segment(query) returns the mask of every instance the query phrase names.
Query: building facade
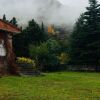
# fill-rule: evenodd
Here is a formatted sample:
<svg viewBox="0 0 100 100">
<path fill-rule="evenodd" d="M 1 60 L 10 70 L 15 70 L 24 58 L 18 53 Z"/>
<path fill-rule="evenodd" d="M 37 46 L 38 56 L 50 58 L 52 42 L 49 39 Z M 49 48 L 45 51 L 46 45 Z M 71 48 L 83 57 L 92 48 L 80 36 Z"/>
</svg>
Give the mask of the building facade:
<svg viewBox="0 0 100 100">
<path fill-rule="evenodd" d="M 13 51 L 12 41 L 12 37 L 17 34 L 21 32 L 21 30 L 15 26 L 7 22 L 2 20 L 1 18 L 0 20 L 0 75 L 12 74 L 16 74 L 16 76 L 19 72 L 18 71 L 18 67 L 15 63 L 15 55 Z"/>
</svg>

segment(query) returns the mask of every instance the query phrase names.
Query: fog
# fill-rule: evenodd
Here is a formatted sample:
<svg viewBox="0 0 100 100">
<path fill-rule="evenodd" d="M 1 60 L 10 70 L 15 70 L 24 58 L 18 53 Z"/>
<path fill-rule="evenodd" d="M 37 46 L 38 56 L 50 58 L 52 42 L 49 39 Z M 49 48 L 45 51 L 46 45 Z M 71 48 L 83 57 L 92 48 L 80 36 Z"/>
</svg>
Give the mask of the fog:
<svg viewBox="0 0 100 100">
<path fill-rule="evenodd" d="M 88 0 L 57 0 L 59 1 L 55 0 L 0 0 L 0 16 L 2 19 L 3 14 L 6 14 L 6 16 L 9 20 L 13 17 L 16 17 L 18 21 L 19 24 L 21 25 L 25 25 L 27 24 L 29 20 L 33 19 L 33 18 L 40 23 L 43 21 L 46 24 L 54 24 L 61 25 L 65 24 L 69 26 L 73 25 L 80 14 L 85 11 L 85 8 L 88 4 Z"/>
</svg>

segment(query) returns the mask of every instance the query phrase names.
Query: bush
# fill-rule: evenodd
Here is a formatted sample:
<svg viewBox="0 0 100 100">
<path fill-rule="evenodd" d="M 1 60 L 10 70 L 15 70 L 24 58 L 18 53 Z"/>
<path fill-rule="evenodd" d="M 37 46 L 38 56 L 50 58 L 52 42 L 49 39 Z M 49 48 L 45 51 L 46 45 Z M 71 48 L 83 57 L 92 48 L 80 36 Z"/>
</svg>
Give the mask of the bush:
<svg viewBox="0 0 100 100">
<path fill-rule="evenodd" d="M 35 63 L 34 60 L 33 60 L 29 58 L 22 57 L 18 57 L 17 60 L 18 63 L 24 63 L 33 64 L 35 67 Z"/>
<path fill-rule="evenodd" d="M 59 61 L 60 59 L 60 64 L 67 64 L 68 63 L 70 59 L 69 54 L 63 52 L 63 53 L 60 54 L 60 56 L 58 56 Z"/>
<path fill-rule="evenodd" d="M 36 46 L 32 45 L 30 47 L 30 51 L 29 49 L 30 53 L 30 55 L 34 60 L 35 58 L 36 63 L 40 70 L 41 68 L 41 70 L 46 69 L 43 67 L 51 66 L 55 66 L 59 65 L 59 60 L 57 56 L 59 55 L 59 47 L 60 49 L 59 43 L 55 40 L 51 39 L 50 38 L 47 42 L 43 43 L 42 42 L 40 46 Z"/>
<path fill-rule="evenodd" d="M 22 57 L 18 57 L 16 62 L 17 62 L 20 66 L 25 68 L 26 67 L 33 67 L 31 68 L 36 69 L 36 66 L 35 61 L 29 58 Z"/>
<path fill-rule="evenodd" d="M 48 57 L 49 53 L 46 43 L 42 43 L 40 46 L 36 46 L 32 45 L 30 47 L 30 51 L 29 49 L 30 53 L 30 55 L 34 60 L 35 58 L 36 65 L 40 71 L 41 70 L 42 70 L 43 67 L 47 62 Z"/>
</svg>

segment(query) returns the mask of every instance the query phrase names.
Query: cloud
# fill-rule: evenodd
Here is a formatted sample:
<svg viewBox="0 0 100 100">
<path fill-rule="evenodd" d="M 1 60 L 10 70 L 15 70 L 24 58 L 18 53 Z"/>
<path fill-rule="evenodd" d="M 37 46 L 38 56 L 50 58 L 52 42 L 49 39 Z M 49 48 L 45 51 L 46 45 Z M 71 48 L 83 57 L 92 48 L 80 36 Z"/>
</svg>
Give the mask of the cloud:
<svg viewBox="0 0 100 100">
<path fill-rule="evenodd" d="M 75 21 L 82 11 L 84 11 L 85 5 L 81 3 L 83 2 L 81 1 L 85 1 L 83 0 L 79 0 L 77 1 L 79 2 L 75 2 L 78 0 L 72 0 L 69 2 L 67 2 L 68 0 L 63 1 L 64 4 L 64 1 L 66 5 L 62 5 L 59 1 L 62 1 L 62 0 L 56 1 L 58 0 L 0 0 L 0 16 L 2 17 L 3 14 L 6 14 L 8 18 L 9 19 L 10 19 L 15 16 L 17 19 L 20 25 L 24 24 L 26 25 L 30 19 L 31 20 L 33 18 L 39 22 L 45 21 L 43 22 L 45 23 L 52 24 L 56 24 L 60 25 L 64 24 L 69 25 L 73 25 Z"/>
</svg>

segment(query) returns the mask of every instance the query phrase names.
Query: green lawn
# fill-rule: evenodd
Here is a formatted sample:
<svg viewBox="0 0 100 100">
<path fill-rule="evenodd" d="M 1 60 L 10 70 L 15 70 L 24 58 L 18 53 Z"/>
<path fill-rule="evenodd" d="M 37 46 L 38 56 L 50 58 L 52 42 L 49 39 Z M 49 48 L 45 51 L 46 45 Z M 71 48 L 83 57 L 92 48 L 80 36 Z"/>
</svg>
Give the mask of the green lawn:
<svg viewBox="0 0 100 100">
<path fill-rule="evenodd" d="M 58 72 L 56 73 L 48 73 L 44 75 L 46 76 L 34 77 L 6 77 L 0 78 L 0 100 L 100 100 L 100 74 L 98 73 L 88 73 L 70 72 Z"/>
</svg>

